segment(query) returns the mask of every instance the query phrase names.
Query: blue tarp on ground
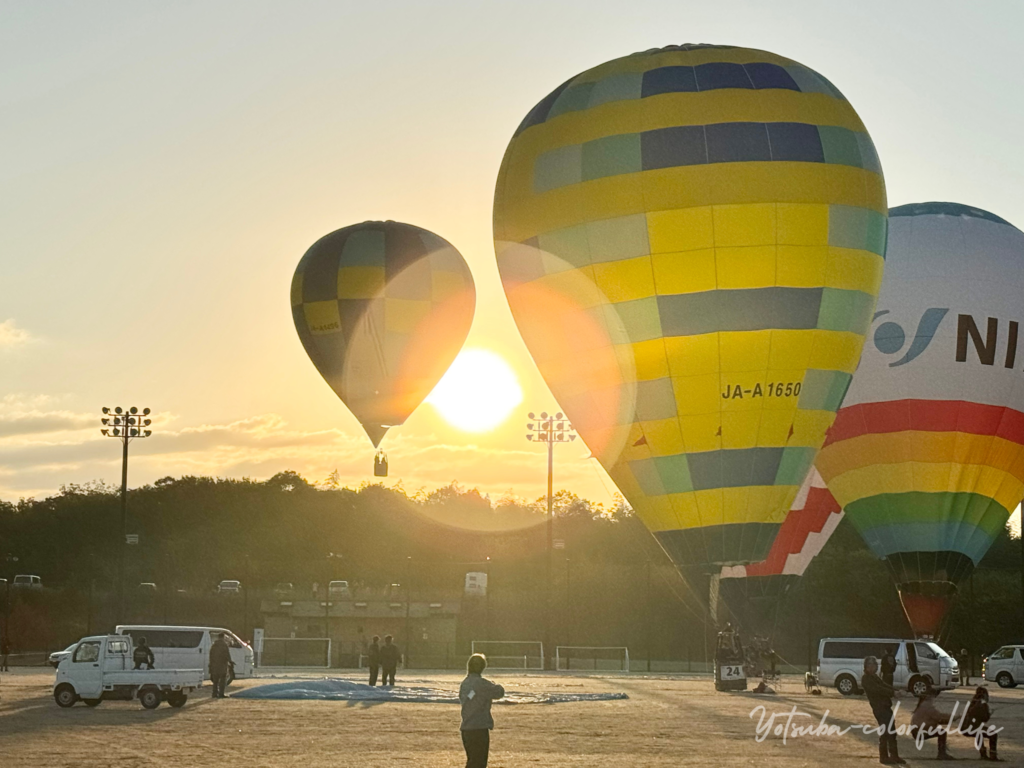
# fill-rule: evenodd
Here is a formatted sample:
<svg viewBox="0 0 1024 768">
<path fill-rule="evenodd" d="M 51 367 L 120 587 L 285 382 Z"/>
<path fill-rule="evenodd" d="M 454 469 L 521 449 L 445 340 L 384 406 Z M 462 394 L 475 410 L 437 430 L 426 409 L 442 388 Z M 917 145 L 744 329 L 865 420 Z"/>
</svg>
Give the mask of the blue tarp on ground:
<svg viewBox="0 0 1024 768">
<path fill-rule="evenodd" d="M 459 704 L 457 691 L 433 687 L 404 685 L 392 687 L 371 686 L 337 678 L 310 679 L 295 680 L 252 687 L 232 694 L 232 698 L 279 700 L 328 700 L 382 702 L 407 702 Z M 620 700 L 629 698 L 625 693 L 577 693 L 515 692 L 509 691 L 504 699 L 494 702 L 498 704 L 548 704 L 568 702 Z"/>
</svg>

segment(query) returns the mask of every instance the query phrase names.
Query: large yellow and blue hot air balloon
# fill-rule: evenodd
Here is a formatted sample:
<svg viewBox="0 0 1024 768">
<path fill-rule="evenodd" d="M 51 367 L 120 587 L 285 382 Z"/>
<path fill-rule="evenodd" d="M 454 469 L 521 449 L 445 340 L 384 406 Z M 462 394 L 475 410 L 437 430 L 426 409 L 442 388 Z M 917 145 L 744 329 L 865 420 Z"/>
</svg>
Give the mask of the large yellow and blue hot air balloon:
<svg viewBox="0 0 1024 768">
<path fill-rule="evenodd" d="M 368 221 L 331 232 L 312 245 L 299 262 L 292 281 L 291 300 L 294 323 L 303 345 L 319 372 L 356 417 L 376 448 L 390 427 L 400 425 L 427 396 L 456 357 L 468 334 L 475 306 L 475 288 L 469 268 L 457 250 L 444 239 L 419 227 L 392 221 Z"/>
<path fill-rule="evenodd" d="M 1024 320 L 1024 233 L 997 216 L 980 209 L 952 203 L 922 203 L 891 209 L 886 269 L 872 335 L 846 399 L 817 461 L 822 477 L 874 553 L 888 562 L 913 630 L 920 635 L 935 636 L 959 584 L 969 576 L 1024 495 L 1024 351 L 1019 351 L 1019 329 Z"/>
<path fill-rule="evenodd" d="M 518 327 L 551 390 L 593 452 L 674 561 L 682 567 L 763 561 L 825 437 L 859 359 L 883 272 L 887 209 L 883 176 L 870 138 L 852 106 L 830 82 L 807 67 L 768 52 L 725 46 L 685 45 L 643 52 L 602 64 L 565 82 L 528 112 L 506 150 L 495 192 L 494 225 L 498 268 Z"/>
</svg>

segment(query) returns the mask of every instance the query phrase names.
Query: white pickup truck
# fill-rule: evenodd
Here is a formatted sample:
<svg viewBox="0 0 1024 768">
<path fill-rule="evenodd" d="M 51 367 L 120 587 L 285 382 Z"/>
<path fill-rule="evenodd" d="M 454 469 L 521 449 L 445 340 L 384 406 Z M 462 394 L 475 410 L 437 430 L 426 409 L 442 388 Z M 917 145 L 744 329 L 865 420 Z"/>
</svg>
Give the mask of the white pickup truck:
<svg viewBox="0 0 1024 768">
<path fill-rule="evenodd" d="M 63 708 L 71 707 L 80 700 L 90 707 L 94 707 L 104 700 L 131 700 L 137 698 L 146 709 L 155 709 L 164 699 L 173 707 L 180 707 L 186 704 L 188 693 L 203 685 L 203 669 L 187 670 L 133 670 L 131 638 L 120 635 L 84 637 L 58 665 L 53 693 L 56 703 Z"/>
</svg>

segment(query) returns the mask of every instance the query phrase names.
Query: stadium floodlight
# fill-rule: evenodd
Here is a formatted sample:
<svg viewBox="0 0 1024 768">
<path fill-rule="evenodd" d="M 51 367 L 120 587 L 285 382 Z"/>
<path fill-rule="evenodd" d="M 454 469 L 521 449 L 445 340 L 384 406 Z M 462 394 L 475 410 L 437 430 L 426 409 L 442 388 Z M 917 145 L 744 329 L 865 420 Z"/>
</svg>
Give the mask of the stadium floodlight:
<svg viewBox="0 0 1024 768">
<path fill-rule="evenodd" d="M 551 647 L 553 597 L 552 593 L 553 575 L 553 567 L 552 563 L 554 543 L 553 508 L 553 450 L 555 443 L 567 443 L 575 440 L 576 434 L 574 429 L 562 412 L 557 412 L 552 416 L 543 410 L 538 418 L 533 411 L 528 414 L 530 421 L 526 426 L 531 433 L 526 436 L 528 441 L 547 443 L 547 531 L 548 547 L 547 568 L 547 604 L 545 614 L 546 627 L 545 632 L 545 642 Z"/>
<path fill-rule="evenodd" d="M 142 428 L 151 425 L 151 420 L 138 417 L 138 408 L 133 406 L 127 409 L 117 406 L 112 410 L 108 407 L 102 407 L 102 423 L 101 435 L 118 439 L 122 442 L 122 464 L 121 507 L 122 527 L 119 551 L 119 623 L 126 623 L 125 605 L 126 583 L 125 560 L 128 538 L 127 495 L 128 445 L 132 440 L 152 436 L 152 430 Z M 150 408 L 144 408 L 142 413 L 147 416 L 150 412 Z"/>
</svg>

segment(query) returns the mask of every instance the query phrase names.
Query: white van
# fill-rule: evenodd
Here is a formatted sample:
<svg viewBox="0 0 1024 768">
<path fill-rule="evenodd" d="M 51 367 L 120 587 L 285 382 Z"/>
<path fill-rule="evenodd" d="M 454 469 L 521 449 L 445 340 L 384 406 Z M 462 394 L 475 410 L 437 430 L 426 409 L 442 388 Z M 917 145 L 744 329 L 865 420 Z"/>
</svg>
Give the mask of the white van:
<svg viewBox="0 0 1024 768">
<path fill-rule="evenodd" d="M 236 678 L 252 677 L 254 667 L 254 654 L 252 648 L 229 631 L 220 628 L 150 625 L 118 625 L 115 630 L 116 634 L 131 636 L 134 645 L 138 645 L 139 638 L 145 637 L 148 645 L 153 651 L 155 669 L 186 669 L 203 668 L 205 679 L 209 679 L 209 652 L 215 635 L 224 634 L 234 666 L 233 670 L 229 669 L 228 682 Z"/>
<path fill-rule="evenodd" d="M 1024 645 L 1009 645 L 1000 648 L 983 660 L 982 674 L 986 681 L 993 681 L 1003 688 L 1014 688 L 1019 683 L 1024 681 Z"/>
<path fill-rule="evenodd" d="M 959 669 L 956 660 L 934 642 L 879 638 L 825 638 L 820 641 L 818 659 L 818 679 L 821 686 L 833 686 L 845 696 L 859 692 L 864 659 L 873 655 L 879 662 L 887 649 L 892 651 L 897 661 L 893 687 L 907 690 L 920 696 L 929 685 L 938 690 L 950 690 L 959 685 Z"/>
</svg>

